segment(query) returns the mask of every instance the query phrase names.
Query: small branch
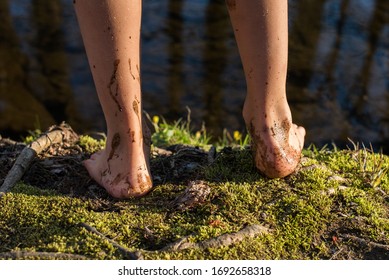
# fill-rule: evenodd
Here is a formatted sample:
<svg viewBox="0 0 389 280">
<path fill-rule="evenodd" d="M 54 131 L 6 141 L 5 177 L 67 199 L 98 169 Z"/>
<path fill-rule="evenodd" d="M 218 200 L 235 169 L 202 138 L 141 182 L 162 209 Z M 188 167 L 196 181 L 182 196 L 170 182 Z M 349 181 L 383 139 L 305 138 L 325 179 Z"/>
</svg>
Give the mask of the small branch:
<svg viewBox="0 0 389 280">
<path fill-rule="evenodd" d="M 142 256 L 139 251 L 133 252 L 119 244 L 115 241 L 107 237 L 103 234 L 101 233 L 95 228 L 85 223 L 80 223 L 79 225 L 89 231 L 101 237 L 109 242 L 123 254 L 126 258 L 126 259 L 135 260 L 139 260 L 144 258 Z"/>
<path fill-rule="evenodd" d="M 187 241 L 189 237 L 185 237 L 173 243 L 168 245 L 161 249 L 161 251 L 177 251 L 187 249 L 203 249 L 217 247 L 228 246 L 237 243 L 241 241 L 245 238 L 253 238 L 261 234 L 269 233 L 269 228 L 257 224 L 253 224 L 255 225 L 250 225 L 237 232 L 224 234 L 220 236 L 202 241 L 197 243 L 193 243 Z"/>
<path fill-rule="evenodd" d="M 163 251 L 161 252 L 168 251 L 176 251 L 183 250 L 189 248 L 193 248 L 193 245 L 196 243 L 188 242 L 189 237 L 194 236 L 192 233 L 192 235 L 186 236 L 174 242 L 167 245 L 158 251 Z M 151 250 L 150 252 L 152 252 Z"/>
<path fill-rule="evenodd" d="M 247 226 L 246 227 L 239 231 L 234 233 L 224 234 L 220 236 L 197 243 L 196 247 L 204 249 L 207 248 L 216 247 L 227 246 L 240 242 L 245 238 L 253 238 L 261 234 L 263 234 L 268 233 L 269 229 L 268 228 L 261 225 L 255 224 Z"/>
<path fill-rule="evenodd" d="M 0 139 L 1 143 L 7 144 L 8 145 L 12 145 L 12 146 L 20 144 L 20 143 L 17 142 L 11 139 L 6 138 L 2 138 L 0 134 Z"/>
<path fill-rule="evenodd" d="M 330 259 L 331 260 L 335 259 L 343 250 L 343 248 L 340 248 L 337 252 L 336 251 Z"/>
<path fill-rule="evenodd" d="M 364 245 L 368 247 L 372 247 L 381 249 L 388 250 L 389 252 L 389 245 L 387 245 L 371 241 L 368 241 L 362 238 L 347 234 L 342 234 L 340 236 L 346 239 L 348 239 L 359 243 Z"/>
<path fill-rule="evenodd" d="M 224 234 L 220 236 L 199 242 L 198 243 L 188 242 L 189 237 L 193 236 L 193 234 L 185 237 L 177 241 L 170 244 L 159 250 L 151 251 L 142 250 L 133 252 L 114 241 L 98 231 L 93 227 L 85 223 L 78 224 L 83 227 L 89 231 L 101 237 L 109 242 L 120 251 L 123 255 L 132 260 L 136 260 L 143 259 L 141 252 L 154 253 L 169 251 L 178 251 L 188 249 L 203 249 L 216 247 L 227 246 L 237 243 L 241 241 L 245 238 L 253 238 L 261 234 L 269 233 L 269 228 L 256 224 L 248 226 L 237 232 L 233 233 Z"/>
<path fill-rule="evenodd" d="M 153 150 L 152 148 L 153 153 L 159 156 L 170 156 L 174 153 L 173 152 L 162 148 L 157 147 L 153 147 Z"/>
<path fill-rule="evenodd" d="M 18 251 L 11 251 L 13 252 L 8 252 L 0 253 L 0 259 L 23 259 L 31 257 L 36 258 L 34 257 L 45 258 L 49 258 L 73 260 L 87 260 L 88 258 L 82 255 L 65 253 L 47 252 L 38 252 Z"/>
<path fill-rule="evenodd" d="M 19 155 L 11 169 L 4 180 L 3 184 L 0 188 L 0 197 L 10 190 L 22 177 L 36 156 L 49 147 L 54 144 L 61 143 L 68 140 L 73 139 L 78 139 L 78 137 L 74 131 L 67 125 L 63 123 L 59 126 L 54 126 L 50 127 L 48 131 L 42 135 L 37 139 L 25 147 Z"/>
</svg>

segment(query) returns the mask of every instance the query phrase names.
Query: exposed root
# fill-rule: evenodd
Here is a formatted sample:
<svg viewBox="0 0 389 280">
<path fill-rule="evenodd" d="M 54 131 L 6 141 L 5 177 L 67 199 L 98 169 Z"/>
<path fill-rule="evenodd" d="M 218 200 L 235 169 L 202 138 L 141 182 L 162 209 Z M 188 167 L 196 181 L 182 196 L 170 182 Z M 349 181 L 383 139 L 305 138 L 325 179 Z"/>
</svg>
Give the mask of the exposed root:
<svg viewBox="0 0 389 280">
<path fill-rule="evenodd" d="M 348 234 L 341 234 L 340 237 L 356 242 L 357 242 L 365 246 L 370 247 L 382 249 L 387 250 L 389 251 L 389 245 L 379 243 L 371 241 L 366 240 L 362 238 L 358 237 Z"/>
<path fill-rule="evenodd" d="M 195 243 L 188 241 L 189 237 L 194 235 L 190 235 L 180 239 L 177 241 L 167 245 L 160 250 L 150 251 L 141 250 L 139 251 L 132 251 L 122 246 L 113 240 L 107 237 L 103 234 L 98 231 L 93 227 L 89 225 L 84 223 L 78 224 L 83 227 L 89 231 L 105 239 L 109 242 L 121 252 L 126 259 L 134 260 L 138 260 L 143 259 L 142 252 L 153 253 L 168 251 L 172 252 L 177 251 L 188 249 L 204 249 L 217 247 L 228 246 L 240 242 L 245 238 L 253 238 L 259 235 L 267 233 L 270 231 L 267 227 L 261 225 L 255 224 L 247 226 L 241 230 L 237 232 L 224 234 L 220 236 Z"/>
<path fill-rule="evenodd" d="M 14 259 L 12 260 L 31 258 L 47 259 L 51 259 L 72 260 L 85 260 L 89 259 L 87 257 L 82 255 L 65 253 L 49 252 L 38 252 L 18 251 L 13 251 L 9 252 L 6 252 L 0 253 L 0 259 L 6 260 L 9 259 Z"/>
<path fill-rule="evenodd" d="M 159 251 L 177 251 L 187 249 L 202 249 L 218 247 L 227 246 L 240 242 L 245 238 L 253 238 L 259 235 L 264 234 L 269 232 L 268 228 L 264 226 L 256 224 L 247 226 L 238 232 L 224 234 L 220 236 L 195 243 L 187 241 L 190 236 L 181 239 L 173 243 L 166 246 Z"/>
<path fill-rule="evenodd" d="M 105 235 L 101 233 L 95 228 L 85 223 L 80 223 L 79 225 L 89 231 L 99 236 L 108 241 L 116 248 L 120 251 L 125 259 L 134 260 L 140 260 L 144 258 L 142 256 L 139 251 L 133 252 L 119 244 L 115 241 L 105 236 Z"/>
<path fill-rule="evenodd" d="M 25 147 L 19 155 L 11 169 L 6 176 L 2 185 L 0 188 L 0 197 L 10 190 L 22 177 L 27 170 L 34 159 L 38 155 L 52 145 L 60 143 L 67 141 L 75 141 L 79 138 L 77 135 L 67 124 L 63 123 L 59 126 L 54 126 L 50 127 L 48 131 L 43 134 L 37 139 Z"/>
</svg>

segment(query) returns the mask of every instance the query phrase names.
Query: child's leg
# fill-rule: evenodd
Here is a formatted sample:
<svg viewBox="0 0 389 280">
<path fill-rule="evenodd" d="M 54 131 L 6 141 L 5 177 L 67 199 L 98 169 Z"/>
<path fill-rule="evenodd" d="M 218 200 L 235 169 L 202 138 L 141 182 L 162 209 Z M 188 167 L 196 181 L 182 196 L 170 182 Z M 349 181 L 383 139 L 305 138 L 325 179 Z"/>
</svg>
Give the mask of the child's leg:
<svg viewBox="0 0 389 280">
<path fill-rule="evenodd" d="M 140 77 L 140 37 L 141 15 L 141 0 L 109 0 L 103 1 L 75 0 L 75 8 L 97 92 L 104 114 L 107 125 L 107 141 L 106 148 L 102 151 L 92 155 L 91 159 L 85 161 L 84 164 L 93 179 L 101 185 L 113 196 L 119 198 L 126 198 L 132 196 L 140 196 L 146 194 L 152 187 L 148 162 L 147 146 L 143 140 L 142 125 L 142 115 Z"/>
<path fill-rule="evenodd" d="M 287 0 L 226 0 L 230 16 L 244 69 L 247 85 L 247 94 L 243 110 L 243 116 L 253 140 L 253 150 L 257 168 L 269 177 L 284 177 L 293 172 L 299 162 L 304 141 L 305 131 L 303 127 L 299 127 L 293 124 L 290 110 L 286 96 L 286 81 L 288 46 L 288 27 Z"/>
</svg>

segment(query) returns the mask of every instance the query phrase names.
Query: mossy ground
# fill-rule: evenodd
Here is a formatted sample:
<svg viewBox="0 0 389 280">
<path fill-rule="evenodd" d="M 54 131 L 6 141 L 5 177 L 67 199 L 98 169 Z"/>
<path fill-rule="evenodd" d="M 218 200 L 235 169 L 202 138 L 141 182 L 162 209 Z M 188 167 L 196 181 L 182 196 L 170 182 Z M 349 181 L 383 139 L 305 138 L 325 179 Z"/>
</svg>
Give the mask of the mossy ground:
<svg viewBox="0 0 389 280">
<path fill-rule="evenodd" d="M 84 137 L 69 154 L 60 156 L 53 154 L 40 157 L 32 166 L 21 182 L 0 199 L 0 253 L 15 251 L 46 252 L 60 252 L 82 255 L 92 259 L 123 259 L 123 255 L 110 242 L 80 226 L 81 222 L 89 224 L 111 239 L 133 251 L 142 251 L 144 259 L 389 259 L 389 177 L 386 171 L 389 167 L 389 157 L 358 148 L 346 150 L 307 148 L 299 170 L 284 179 L 267 179 L 255 170 L 249 149 L 240 146 L 220 148 L 211 163 L 206 150 L 191 148 L 187 154 L 184 148 L 171 148 L 171 155 L 154 154 L 151 162 L 155 186 L 152 192 L 142 198 L 120 201 L 111 198 L 88 177 L 80 161 L 103 144 Z M 172 252 L 164 252 L 159 250 L 168 244 L 188 235 L 193 243 L 237 231 L 250 224 L 260 224 L 268 227 L 271 232 L 228 246 L 203 249 L 190 249 Z M 201 179 L 212 190 L 204 202 L 183 210 L 172 207 L 172 202 L 187 188 L 188 182 Z M 13 160 L 3 158 L 1 162 L 7 171 Z M 0 147 L 4 154 L 14 148 L 4 145 Z M 4 178 L 6 170 L 0 173 L 0 184 Z"/>
</svg>

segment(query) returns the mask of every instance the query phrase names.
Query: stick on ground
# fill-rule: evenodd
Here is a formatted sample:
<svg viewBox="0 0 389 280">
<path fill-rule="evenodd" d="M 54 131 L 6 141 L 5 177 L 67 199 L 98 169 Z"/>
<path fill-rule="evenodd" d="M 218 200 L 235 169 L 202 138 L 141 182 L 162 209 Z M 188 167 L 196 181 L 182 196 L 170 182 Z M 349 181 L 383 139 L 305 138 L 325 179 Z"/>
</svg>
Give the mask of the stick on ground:
<svg viewBox="0 0 389 280">
<path fill-rule="evenodd" d="M 95 228 L 85 223 L 82 223 L 82 221 L 79 225 L 89 231 L 99 236 L 108 241 L 116 248 L 121 252 L 126 259 L 134 260 L 138 260 L 143 258 L 139 252 L 133 252 L 119 244 L 115 241 L 107 237 L 103 234 L 101 233 Z"/>
<path fill-rule="evenodd" d="M 371 241 L 366 240 L 362 238 L 348 234 L 342 234 L 340 236 L 346 239 L 354 241 L 366 246 L 369 247 L 377 248 L 387 250 L 389 251 L 389 245 L 379 243 Z"/>
<path fill-rule="evenodd" d="M 64 260 L 62 259 L 71 260 L 84 260 L 88 259 L 88 258 L 82 255 L 72 254 L 67 253 L 45 252 L 38 252 L 18 251 L 11 251 L 13 252 L 8 252 L 0 253 L 0 259 L 14 259 L 12 260 L 21 259 L 31 258 L 48 259 L 59 259 Z"/>
<path fill-rule="evenodd" d="M 43 134 L 37 139 L 25 147 L 19 155 L 11 169 L 8 173 L 0 189 L 0 197 L 5 193 L 10 191 L 13 186 L 19 181 L 27 170 L 34 159 L 38 155 L 43 151 L 50 147 L 51 145 L 64 142 L 78 139 L 77 135 L 71 128 L 71 127 L 64 123 L 59 126 L 54 126 L 50 127 L 48 131 Z"/>
<path fill-rule="evenodd" d="M 115 247 L 128 259 L 136 260 L 143 259 L 142 252 L 146 252 L 151 253 L 167 251 L 173 252 L 188 249 L 203 249 L 216 247 L 227 246 L 237 243 L 241 241 L 245 238 L 253 238 L 261 234 L 269 233 L 267 232 L 271 231 L 266 227 L 261 225 L 255 224 L 247 226 L 241 230 L 233 233 L 229 233 L 213 238 L 208 239 L 200 242 L 194 243 L 188 241 L 189 237 L 194 235 L 188 236 L 170 244 L 159 250 L 151 251 L 146 251 L 142 250 L 133 252 L 126 248 L 122 246 L 113 240 L 107 237 L 103 234 L 93 227 L 85 223 L 78 224 L 83 227 L 89 231 L 105 239 L 111 243 Z"/>
<path fill-rule="evenodd" d="M 233 233 L 228 233 L 209 239 L 199 242 L 195 243 L 187 241 L 189 237 L 185 237 L 175 242 L 164 247 L 161 251 L 177 251 L 187 249 L 201 249 L 212 248 L 216 247 L 227 246 L 237 243 L 241 241 L 245 238 L 253 238 L 261 234 L 264 234 L 269 232 L 268 228 L 264 226 L 255 224 L 244 227 L 243 229 Z"/>
</svg>

